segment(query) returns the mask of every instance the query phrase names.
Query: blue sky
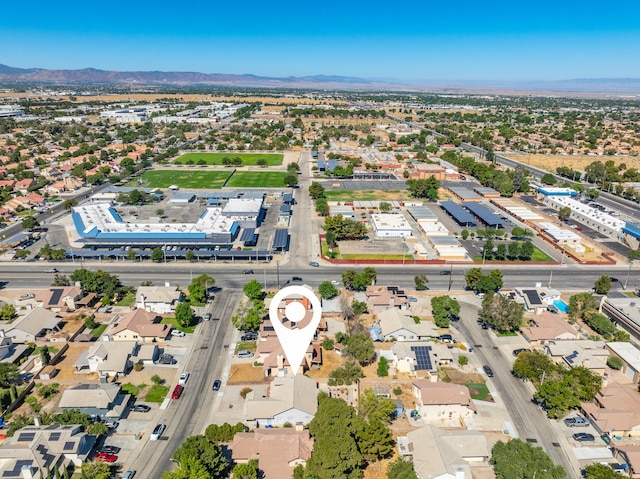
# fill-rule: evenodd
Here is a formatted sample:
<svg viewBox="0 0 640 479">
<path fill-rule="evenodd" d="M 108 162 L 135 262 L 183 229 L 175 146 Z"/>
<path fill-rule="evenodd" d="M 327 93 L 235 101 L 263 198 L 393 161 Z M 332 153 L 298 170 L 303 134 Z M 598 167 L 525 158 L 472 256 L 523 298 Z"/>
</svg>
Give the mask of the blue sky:
<svg viewBox="0 0 640 479">
<path fill-rule="evenodd" d="M 273 76 L 337 75 L 405 80 L 499 80 L 508 81 L 640 77 L 640 2 L 624 0 L 604 4 L 616 10 L 603 9 L 602 2 L 563 0 L 460 1 L 432 0 L 396 2 L 367 1 L 279 2 L 242 1 L 221 3 L 215 0 L 172 2 L 139 0 L 101 2 L 68 0 L 57 2 L 36 0 L 29 2 L 8 2 L 0 17 L 0 63 L 13 66 L 70 69 L 90 67 L 114 70 L 192 71 Z"/>
</svg>

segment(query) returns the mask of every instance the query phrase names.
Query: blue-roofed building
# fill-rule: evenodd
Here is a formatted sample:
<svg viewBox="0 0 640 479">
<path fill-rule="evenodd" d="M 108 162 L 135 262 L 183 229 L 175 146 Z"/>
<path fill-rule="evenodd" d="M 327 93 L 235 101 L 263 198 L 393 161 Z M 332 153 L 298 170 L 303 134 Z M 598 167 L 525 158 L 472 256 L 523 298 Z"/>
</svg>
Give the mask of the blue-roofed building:
<svg viewBox="0 0 640 479">
<path fill-rule="evenodd" d="M 459 225 L 464 226 L 475 226 L 476 224 L 475 218 L 468 211 L 464 209 L 458 204 L 449 200 L 441 201 L 439 204 Z"/>
<path fill-rule="evenodd" d="M 545 186 L 541 186 L 537 188 L 538 192 L 546 196 L 561 196 L 574 197 L 578 195 L 578 192 L 570 188 L 553 187 Z"/>
<path fill-rule="evenodd" d="M 274 240 L 273 240 L 272 249 L 278 251 L 284 251 L 288 250 L 289 246 L 289 238 L 288 229 L 283 228 L 279 228 L 275 230 Z"/>
<path fill-rule="evenodd" d="M 497 228 L 503 226 L 504 220 L 495 214 L 490 210 L 484 206 L 478 203 L 474 202 L 464 202 L 463 206 L 477 217 L 484 223 L 488 226 Z"/>
<path fill-rule="evenodd" d="M 242 233 L 240 239 L 244 244 L 244 246 L 256 246 L 258 239 L 259 235 L 255 233 L 255 228 L 245 228 Z"/>
<path fill-rule="evenodd" d="M 339 165 L 339 161 L 336 159 L 329 159 L 326 163 L 326 169 L 331 172 L 333 172 L 335 168 Z"/>
</svg>

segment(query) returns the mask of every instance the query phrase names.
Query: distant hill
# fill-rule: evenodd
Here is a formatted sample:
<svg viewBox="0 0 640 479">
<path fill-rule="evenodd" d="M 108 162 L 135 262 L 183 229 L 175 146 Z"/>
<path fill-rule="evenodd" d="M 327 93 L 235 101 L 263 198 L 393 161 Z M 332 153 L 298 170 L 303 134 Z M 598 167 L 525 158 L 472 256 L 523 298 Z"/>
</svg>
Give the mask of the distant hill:
<svg viewBox="0 0 640 479">
<path fill-rule="evenodd" d="M 456 92 L 478 92 L 489 91 L 507 93 L 553 92 L 634 95 L 640 94 L 640 78 L 612 78 L 578 79 L 551 81 L 500 81 L 418 80 L 403 82 L 390 79 L 368 79 L 356 77 L 331 75 L 318 75 L 299 77 L 270 77 L 247 74 L 238 75 L 234 74 L 189 72 L 135 71 L 130 72 L 103 70 L 92 68 L 73 70 L 53 70 L 37 68 L 17 68 L 0 64 L 0 83 L 32 83 L 73 85 L 78 84 L 141 85 L 151 86 L 168 85 L 182 86 L 193 85 L 270 88 L 394 90 L 398 91 L 421 90 Z"/>
</svg>

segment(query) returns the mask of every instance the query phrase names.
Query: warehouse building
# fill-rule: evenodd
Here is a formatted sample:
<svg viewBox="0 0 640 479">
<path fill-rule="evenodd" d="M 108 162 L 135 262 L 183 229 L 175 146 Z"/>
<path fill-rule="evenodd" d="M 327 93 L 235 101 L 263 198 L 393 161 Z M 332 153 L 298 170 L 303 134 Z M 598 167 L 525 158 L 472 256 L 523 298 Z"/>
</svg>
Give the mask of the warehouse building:
<svg viewBox="0 0 640 479">
<path fill-rule="evenodd" d="M 263 195 L 261 194 L 256 198 L 230 198 L 224 207 L 221 213 L 223 217 L 232 218 L 237 222 L 240 227 L 247 228 L 255 228 L 259 227 L 264 217 L 263 200 Z"/>
<path fill-rule="evenodd" d="M 412 236 L 412 230 L 406 218 L 402 214 L 383 213 L 371 215 L 371 223 L 373 231 L 376 237 L 380 238 L 387 237 L 392 237 L 396 238 L 403 237 L 408 237 Z"/>
</svg>

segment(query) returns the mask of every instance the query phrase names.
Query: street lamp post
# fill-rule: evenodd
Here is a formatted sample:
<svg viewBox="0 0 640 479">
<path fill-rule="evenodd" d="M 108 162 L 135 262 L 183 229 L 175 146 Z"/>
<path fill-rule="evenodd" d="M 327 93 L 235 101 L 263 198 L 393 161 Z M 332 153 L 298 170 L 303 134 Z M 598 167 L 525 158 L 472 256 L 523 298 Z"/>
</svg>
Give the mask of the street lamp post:
<svg viewBox="0 0 640 479">
<path fill-rule="evenodd" d="M 629 267 L 628 272 L 626 277 L 625 282 L 623 286 L 623 290 L 626 290 L 630 276 L 631 271 L 633 263 L 633 260 L 630 260 L 629 263 Z"/>
</svg>

